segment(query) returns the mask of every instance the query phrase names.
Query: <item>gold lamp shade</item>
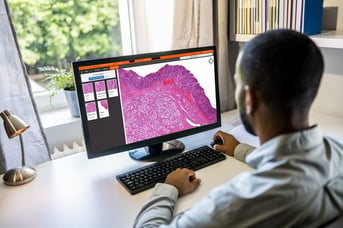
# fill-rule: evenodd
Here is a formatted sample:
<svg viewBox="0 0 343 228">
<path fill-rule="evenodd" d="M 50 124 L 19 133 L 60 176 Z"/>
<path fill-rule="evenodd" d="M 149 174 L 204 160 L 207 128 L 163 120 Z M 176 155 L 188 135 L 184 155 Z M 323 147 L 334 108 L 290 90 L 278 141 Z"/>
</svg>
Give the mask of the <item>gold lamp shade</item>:
<svg viewBox="0 0 343 228">
<path fill-rule="evenodd" d="M 0 113 L 0 115 L 4 121 L 4 125 L 6 133 L 9 138 L 13 138 L 19 135 L 20 139 L 22 158 L 22 166 L 6 171 L 3 177 L 4 183 L 11 186 L 20 185 L 27 183 L 31 181 L 35 178 L 36 174 L 35 169 L 25 165 L 25 157 L 23 144 L 22 135 L 21 135 L 25 130 L 29 128 L 29 125 L 22 120 L 18 117 L 10 112 L 11 111 L 7 109 Z"/>
<path fill-rule="evenodd" d="M 4 126 L 7 134 L 9 138 L 13 138 L 19 135 L 29 128 L 29 125 L 22 120 L 18 117 L 14 115 L 10 112 L 11 111 L 7 109 L 0 113 L 0 114 L 4 121 Z"/>
</svg>

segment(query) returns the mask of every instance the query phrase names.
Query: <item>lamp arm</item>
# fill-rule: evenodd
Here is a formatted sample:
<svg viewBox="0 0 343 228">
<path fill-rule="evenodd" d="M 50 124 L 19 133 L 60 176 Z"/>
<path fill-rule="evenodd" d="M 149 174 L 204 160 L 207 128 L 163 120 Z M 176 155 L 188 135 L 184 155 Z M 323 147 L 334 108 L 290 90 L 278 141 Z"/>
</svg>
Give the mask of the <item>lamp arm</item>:
<svg viewBox="0 0 343 228">
<path fill-rule="evenodd" d="M 25 159 L 24 148 L 22 136 L 21 134 L 19 135 L 20 139 L 21 150 L 22 162 L 22 166 L 25 166 L 26 165 L 25 162 L 26 164 Z"/>
</svg>

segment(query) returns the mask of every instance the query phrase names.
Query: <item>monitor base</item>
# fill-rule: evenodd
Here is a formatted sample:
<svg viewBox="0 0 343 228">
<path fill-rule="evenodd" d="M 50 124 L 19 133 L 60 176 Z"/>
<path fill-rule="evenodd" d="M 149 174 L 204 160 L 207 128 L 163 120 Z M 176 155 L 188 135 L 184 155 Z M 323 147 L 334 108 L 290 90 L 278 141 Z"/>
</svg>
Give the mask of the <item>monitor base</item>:
<svg viewBox="0 0 343 228">
<path fill-rule="evenodd" d="M 134 150 L 129 152 L 130 157 L 135 160 L 151 162 L 156 161 L 160 161 L 177 154 L 182 152 L 185 148 L 185 146 L 181 141 L 177 140 L 171 140 L 173 141 L 168 141 L 163 143 L 152 145 Z"/>
</svg>

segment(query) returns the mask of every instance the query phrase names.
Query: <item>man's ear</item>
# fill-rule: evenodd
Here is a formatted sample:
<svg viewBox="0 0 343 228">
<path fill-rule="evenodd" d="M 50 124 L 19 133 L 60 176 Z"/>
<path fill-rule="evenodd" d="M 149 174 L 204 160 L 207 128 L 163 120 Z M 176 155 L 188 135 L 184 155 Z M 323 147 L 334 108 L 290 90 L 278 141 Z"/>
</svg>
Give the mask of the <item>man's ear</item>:
<svg viewBox="0 0 343 228">
<path fill-rule="evenodd" d="M 245 85 L 244 88 L 245 98 L 244 102 L 246 113 L 247 114 L 251 114 L 256 111 L 257 105 L 257 97 L 255 92 L 249 85 Z"/>
</svg>

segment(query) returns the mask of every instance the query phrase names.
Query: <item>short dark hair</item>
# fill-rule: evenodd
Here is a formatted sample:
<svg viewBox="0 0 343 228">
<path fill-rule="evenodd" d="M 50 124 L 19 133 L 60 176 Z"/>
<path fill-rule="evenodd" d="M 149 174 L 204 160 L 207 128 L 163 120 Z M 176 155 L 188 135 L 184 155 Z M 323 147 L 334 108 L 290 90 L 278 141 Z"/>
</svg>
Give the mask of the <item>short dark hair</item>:
<svg viewBox="0 0 343 228">
<path fill-rule="evenodd" d="M 269 107 L 276 111 L 287 112 L 292 112 L 302 108 L 305 110 L 309 109 L 317 93 L 320 83 L 324 68 L 324 61 L 320 50 L 309 37 L 299 32 L 283 29 L 266 32 L 255 37 L 243 47 L 243 51 L 240 63 L 240 70 L 242 77 L 243 83 L 248 85 L 260 93 L 263 100 Z"/>
</svg>

